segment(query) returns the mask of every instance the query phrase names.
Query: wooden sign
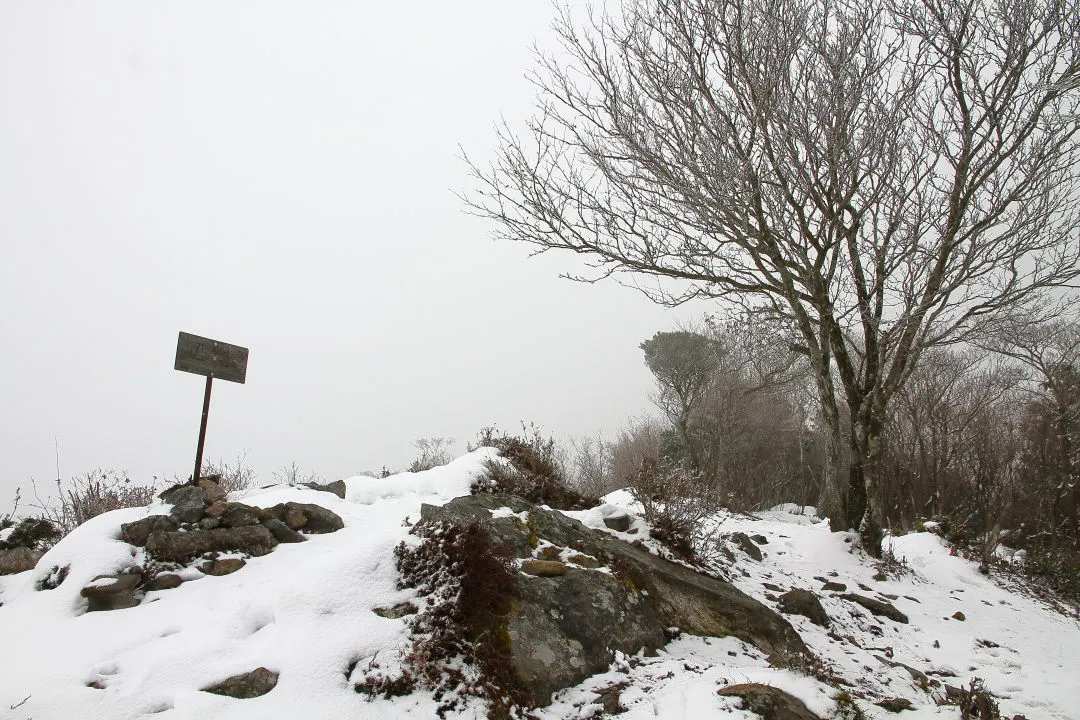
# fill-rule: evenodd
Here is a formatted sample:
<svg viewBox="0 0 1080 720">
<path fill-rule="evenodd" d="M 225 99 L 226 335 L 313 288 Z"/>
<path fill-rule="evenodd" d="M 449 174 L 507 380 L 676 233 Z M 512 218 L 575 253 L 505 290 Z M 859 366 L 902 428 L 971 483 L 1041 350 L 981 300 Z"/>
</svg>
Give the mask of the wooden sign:
<svg viewBox="0 0 1080 720">
<path fill-rule="evenodd" d="M 181 331 L 178 339 L 174 369 L 241 384 L 245 383 L 248 355 L 250 351 L 246 348 L 186 333 Z"/>
</svg>

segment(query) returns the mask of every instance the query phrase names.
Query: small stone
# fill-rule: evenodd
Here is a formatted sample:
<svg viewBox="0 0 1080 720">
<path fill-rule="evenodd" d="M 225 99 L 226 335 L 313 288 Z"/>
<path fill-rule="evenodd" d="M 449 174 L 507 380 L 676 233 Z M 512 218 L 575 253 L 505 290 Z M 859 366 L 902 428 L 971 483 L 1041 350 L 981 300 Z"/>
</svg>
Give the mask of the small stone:
<svg viewBox="0 0 1080 720">
<path fill-rule="evenodd" d="M 291 528 L 283 522 L 275 518 L 272 518 L 262 521 L 263 527 L 270 531 L 274 538 L 280 543 L 294 543 L 303 542 L 307 540 L 305 536 Z"/>
<path fill-rule="evenodd" d="M 567 558 L 568 562 L 581 567 L 589 569 L 595 569 L 603 566 L 603 563 L 599 560 L 593 557 L 581 554 L 576 554 Z"/>
<path fill-rule="evenodd" d="M 258 524 L 259 521 L 254 509 L 248 506 L 238 503 L 234 503 L 223 512 L 220 517 L 221 524 L 229 528 L 233 528 L 253 525 Z"/>
<path fill-rule="evenodd" d="M 758 534 L 749 536 L 753 541 L 760 545 L 768 544 L 768 539 L 764 535 Z"/>
<path fill-rule="evenodd" d="M 907 624 L 908 620 L 907 616 L 889 603 L 852 593 L 848 593 L 840 596 L 841 598 L 856 603 L 870 611 L 873 615 L 887 617 L 899 623 Z"/>
<path fill-rule="evenodd" d="M 567 571 L 567 567 L 564 563 L 555 561 L 533 560 L 526 560 L 521 563 L 521 571 L 527 574 L 539 577 L 555 577 L 565 575 Z"/>
<path fill-rule="evenodd" d="M 803 589 L 794 589 L 780 596 L 778 608 L 781 612 L 787 614 L 797 614 L 806 617 L 813 623 L 826 628 L 830 624 L 830 620 L 817 597 L 813 592 Z"/>
<path fill-rule="evenodd" d="M 138 546 L 144 546 L 151 532 L 156 530 L 175 531 L 179 526 L 179 522 L 168 515 L 153 515 L 131 523 L 125 523 L 121 525 L 121 539 L 125 542 Z"/>
<path fill-rule="evenodd" d="M 595 702 L 603 707 L 605 715 L 614 715 L 622 713 L 626 710 L 620 703 L 621 692 L 627 685 L 627 683 L 620 683 L 596 691 L 597 696 Z"/>
<path fill-rule="evenodd" d="M 221 475 L 201 476 L 196 486 L 205 492 L 208 498 L 211 503 L 224 499 L 228 496 L 226 492 L 220 485 Z"/>
<path fill-rule="evenodd" d="M 373 609 L 373 612 L 381 617 L 391 619 L 398 619 L 410 615 L 416 614 L 418 610 L 417 606 L 411 602 L 406 601 L 397 604 L 389 608 L 384 608 L 378 607 Z"/>
<path fill-rule="evenodd" d="M 183 583 L 183 579 L 179 575 L 171 573 L 163 573 L 156 576 L 143 586 L 146 591 L 157 591 L 177 588 Z"/>
<path fill-rule="evenodd" d="M 346 490 L 346 486 L 343 480 L 339 480 L 323 485 L 313 482 L 304 484 L 310 488 L 317 491 L 328 492 L 337 495 L 340 499 L 345 499 Z"/>
<path fill-rule="evenodd" d="M 912 709 L 912 704 L 908 699 L 896 697 L 898 698 L 887 698 L 874 704 L 888 711 L 896 713 L 906 710 Z"/>
<path fill-rule="evenodd" d="M 618 532 L 627 532 L 630 528 L 630 517 L 624 513 L 602 518 L 605 526 Z"/>
<path fill-rule="evenodd" d="M 301 529 L 304 533 L 321 534 L 334 532 L 343 528 L 344 524 L 343 520 L 335 513 L 318 505 L 297 503 L 298 508 L 306 517 L 306 521 Z"/>
<path fill-rule="evenodd" d="M 780 689 L 772 686 L 754 683 L 746 683 L 728 686 L 717 691 L 717 695 L 738 697 L 742 699 L 745 708 L 758 715 L 771 720 L 818 720 L 818 716 L 811 712 L 802 701 Z"/>
<path fill-rule="evenodd" d="M 202 689 L 206 692 L 241 699 L 249 699 L 267 694 L 276 686 L 279 676 L 278 672 L 273 672 L 264 667 L 260 667 L 252 671 L 231 677 Z"/>
<path fill-rule="evenodd" d="M 201 564 L 198 569 L 206 575 L 217 576 L 222 576 L 230 574 L 239 570 L 247 564 L 242 558 L 228 558 L 226 559 L 215 559 Z"/>
<path fill-rule="evenodd" d="M 139 604 L 132 595 L 141 578 L 138 574 L 131 573 L 116 575 L 104 575 L 94 578 L 90 584 L 81 589 L 80 595 L 88 599 L 88 611 L 93 612 L 128 608 Z"/>
<path fill-rule="evenodd" d="M 741 550 L 753 559 L 760 562 L 763 558 L 762 553 L 756 544 L 744 533 L 737 532 L 732 534 L 731 538 Z"/>
<path fill-rule="evenodd" d="M 965 621 L 966 617 L 964 613 L 960 611 L 956 611 L 951 617 L 959 621 Z"/>
<path fill-rule="evenodd" d="M 824 591 L 837 592 L 843 592 L 847 590 L 847 584 L 830 581 L 825 581 L 821 589 Z"/>
</svg>

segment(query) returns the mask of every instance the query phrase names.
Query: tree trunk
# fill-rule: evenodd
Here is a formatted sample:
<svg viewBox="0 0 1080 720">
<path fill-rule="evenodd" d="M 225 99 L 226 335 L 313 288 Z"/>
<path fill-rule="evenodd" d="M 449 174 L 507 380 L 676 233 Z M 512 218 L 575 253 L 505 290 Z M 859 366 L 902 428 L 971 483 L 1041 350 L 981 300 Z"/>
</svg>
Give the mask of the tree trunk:
<svg viewBox="0 0 1080 720">
<path fill-rule="evenodd" d="M 872 557 L 881 557 L 881 541 L 883 537 L 879 485 L 882 457 L 882 423 L 872 412 L 860 419 L 859 413 L 852 411 L 850 441 L 852 457 L 848 478 L 847 501 L 844 508 L 845 517 L 850 529 L 858 529 L 862 546 Z"/>
</svg>

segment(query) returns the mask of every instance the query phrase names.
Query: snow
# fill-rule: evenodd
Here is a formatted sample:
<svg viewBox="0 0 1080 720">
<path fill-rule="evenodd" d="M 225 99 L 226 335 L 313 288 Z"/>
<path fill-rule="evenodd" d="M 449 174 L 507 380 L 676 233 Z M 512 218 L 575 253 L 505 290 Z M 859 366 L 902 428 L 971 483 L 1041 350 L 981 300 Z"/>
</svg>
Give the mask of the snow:
<svg viewBox="0 0 1080 720">
<path fill-rule="evenodd" d="M 111 575 L 144 562 L 142 551 L 119 540 L 119 524 L 169 510 L 164 504 L 107 513 L 81 526 L 47 553 L 34 571 L 0 578 L 0 637 L 5 669 L 0 675 L 0 718 L 119 720 L 150 717 L 249 720 L 286 717 L 403 719 L 435 717 L 436 703 L 424 691 L 392 700 L 369 700 L 351 688 L 369 664 L 395 665 L 408 640 L 404 621 L 382 618 L 371 612 L 412 598 L 412 591 L 397 589 L 393 550 L 398 543 L 416 541 L 407 534 L 423 503 L 440 504 L 466 493 L 495 451 L 482 449 L 437 469 L 379 479 L 360 477 L 346 479 L 346 499 L 301 487 L 277 486 L 233 494 L 230 499 L 261 506 L 290 501 L 321 504 L 341 516 L 346 527 L 336 533 L 310 536 L 306 543 L 282 545 L 230 575 L 211 578 L 189 567 L 180 573 L 187 581 L 180 588 L 150 593 L 139 607 L 88 614 L 79 590 L 100 575 Z M 859 702 L 868 719 L 953 720 L 960 715 L 955 707 L 938 707 L 902 667 L 889 667 L 878 656 L 931 673 L 931 678 L 959 687 L 980 676 L 999 699 L 1003 715 L 1023 714 L 1030 720 L 1080 720 L 1080 692 L 1074 676 L 1080 664 L 1080 624 L 1035 600 L 1000 587 L 963 558 L 953 556 L 942 538 L 925 532 L 885 540 L 910 569 L 878 582 L 874 563 L 856 548 L 853 534 L 832 532 L 810 507 L 786 505 L 756 516 L 726 515 L 714 519 L 722 531 L 766 536 L 763 562 L 753 562 L 736 549 L 737 561 L 726 569 L 735 585 L 767 605 L 776 606 L 764 584 L 814 589 L 834 623 L 822 629 L 799 616 L 786 616 L 817 656 L 858 695 L 908 698 L 916 709 L 896 716 L 864 700 Z M 543 720 L 598 717 L 597 693 L 619 683 L 626 719 L 754 718 L 736 699 L 716 695 L 718 689 L 733 683 L 760 682 L 784 688 L 825 719 L 834 713 L 836 690 L 809 675 L 770 667 L 763 653 L 737 639 L 682 636 L 653 657 L 619 657 L 608 670 L 558 694 L 551 706 L 535 712 Z M 648 536 L 641 507 L 626 490 L 607 495 L 599 508 L 565 514 L 627 541 Z M 262 698 L 237 700 L 200 692 L 200 688 L 262 665 L 281 674 L 277 688 Z M 822 588 L 818 576 L 848 585 L 848 591 L 888 600 L 911 618 L 907 626 L 876 617 Z M 36 583 L 64 564 L 70 566 L 68 578 L 54 590 L 35 590 Z M 629 514 L 634 535 L 609 530 L 603 519 Z M 452 717 L 483 718 L 484 708 L 471 704 Z M 952 619 L 959 609 L 967 620 Z"/>
</svg>

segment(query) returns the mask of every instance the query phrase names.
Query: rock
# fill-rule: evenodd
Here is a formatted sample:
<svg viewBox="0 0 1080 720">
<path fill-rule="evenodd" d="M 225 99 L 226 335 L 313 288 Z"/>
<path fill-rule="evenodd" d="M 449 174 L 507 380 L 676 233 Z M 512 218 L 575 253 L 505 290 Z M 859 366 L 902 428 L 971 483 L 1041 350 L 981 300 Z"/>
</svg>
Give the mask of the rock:
<svg viewBox="0 0 1080 720">
<path fill-rule="evenodd" d="M 248 699 L 258 697 L 266 694 L 273 690 L 278 681 L 279 674 L 264 667 L 260 667 L 250 672 L 230 677 L 222 681 L 201 689 L 206 692 L 241 699 Z"/>
<path fill-rule="evenodd" d="M 874 704 L 880 707 L 891 712 L 898 713 L 902 711 L 911 709 L 913 708 L 912 703 L 907 699 L 898 697 L 885 699 Z"/>
<path fill-rule="evenodd" d="M 183 583 L 183 579 L 179 575 L 171 573 L 163 573 L 156 576 L 144 585 L 144 589 L 148 591 L 157 591 L 177 588 Z"/>
<path fill-rule="evenodd" d="M 905 664 L 881 656 L 875 655 L 876 659 L 886 665 L 896 668 L 901 668 L 907 671 L 912 678 L 921 685 L 925 685 L 929 683 L 929 678 L 927 674 L 918 669 Z"/>
<path fill-rule="evenodd" d="M 169 531 L 175 531 L 180 526 L 176 519 L 168 515 L 153 515 L 133 522 L 121 524 L 121 539 L 126 542 L 140 547 L 145 546 L 150 533 L 156 530 Z"/>
<path fill-rule="evenodd" d="M 155 531 L 151 533 L 145 546 L 153 557 L 161 561 L 184 562 L 202 554 L 215 551 L 234 551 L 243 552 L 253 556 L 260 556 L 271 552 L 278 542 L 269 530 L 260 525 L 235 528 L 222 528 L 189 532 L 173 532 Z"/>
<path fill-rule="evenodd" d="M 231 503 L 220 516 L 220 524 L 227 528 L 233 528 L 259 524 L 259 519 L 255 509 L 249 506 L 238 503 Z"/>
<path fill-rule="evenodd" d="M 141 579 L 140 575 L 133 573 L 116 575 L 104 575 L 96 577 L 91 583 L 81 589 L 80 595 L 88 599 L 88 612 L 129 608 L 137 605 L 138 601 L 133 596 L 135 589 Z"/>
<path fill-rule="evenodd" d="M 908 624 L 908 619 L 906 615 L 889 603 L 853 593 L 849 593 L 839 596 L 842 598 L 858 604 L 870 611 L 873 615 L 886 617 L 899 623 Z"/>
<path fill-rule="evenodd" d="M 630 528 L 630 517 L 625 514 L 618 514 L 602 518 L 605 526 L 618 532 L 627 532 Z"/>
<path fill-rule="evenodd" d="M 398 619 L 410 615 L 416 614 L 418 610 L 417 606 L 411 602 L 406 601 L 396 604 L 389 608 L 384 608 L 378 607 L 373 609 L 373 612 L 381 617 L 391 619 Z"/>
<path fill-rule="evenodd" d="M 756 534 L 749 537 L 756 543 L 760 545 L 768 544 L 768 539 L 764 535 Z"/>
<path fill-rule="evenodd" d="M 762 584 L 764 588 L 770 590 L 774 592 L 784 592 L 784 589 L 780 586 L 767 582 L 763 582 Z"/>
<path fill-rule="evenodd" d="M 206 575 L 217 576 L 223 576 L 238 571 L 247 564 L 242 558 L 234 558 L 218 559 L 214 558 L 199 565 L 198 569 Z"/>
<path fill-rule="evenodd" d="M 960 611 L 956 611 L 951 617 L 955 619 L 961 621 L 965 621 L 966 617 L 964 613 Z"/>
<path fill-rule="evenodd" d="M 766 720 L 821 720 L 808 709 L 802 701 L 784 691 L 772 686 L 755 683 L 746 683 L 725 687 L 717 692 L 722 696 L 733 696 L 741 698 L 744 703 L 744 709 L 748 709 Z"/>
<path fill-rule="evenodd" d="M 180 523 L 187 522 L 195 523 L 204 515 L 206 506 L 209 502 L 209 497 L 206 491 L 193 485 L 184 484 L 174 486 L 162 492 L 159 496 L 164 502 L 174 505 L 169 514 Z"/>
<path fill-rule="evenodd" d="M 334 532 L 344 527 L 344 523 L 338 515 L 329 510 L 318 505 L 290 502 L 274 506 L 266 510 L 271 516 L 285 523 L 289 528 L 315 534 Z"/>
<path fill-rule="evenodd" d="M 507 621 L 512 666 L 537 704 L 545 705 L 554 691 L 575 685 L 591 675 L 607 671 L 617 650 L 631 656 L 643 649 L 649 652 L 666 644 L 665 630 L 676 626 L 686 633 L 704 636 L 733 635 L 761 649 L 779 666 L 789 666 L 810 654 L 796 632 L 778 613 L 749 597 L 729 583 L 666 560 L 624 542 L 603 531 L 590 529 L 561 513 L 544 509 L 509 494 L 462 496 L 441 507 L 423 505 L 420 522 L 480 523 L 496 543 L 505 545 L 519 558 L 530 562 L 538 539 L 592 557 L 612 571 L 602 572 L 571 566 L 556 581 L 519 574 L 515 584 L 515 606 Z M 492 510 L 508 506 L 517 516 L 492 517 Z M 527 522 L 519 516 L 527 511 Z"/>
<path fill-rule="evenodd" d="M 821 589 L 824 591 L 839 592 L 843 592 L 847 590 L 847 586 L 843 583 L 839 583 L 831 581 L 825 581 L 823 584 Z"/>
<path fill-rule="evenodd" d="M 812 623 L 824 627 L 829 626 L 830 622 L 829 618 L 818 598 L 813 592 L 803 589 L 794 589 L 780 596 L 779 601 L 779 608 L 782 613 L 800 615 L 809 619 Z"/>
<path fill-rule="evenodd" d="M 732 539 L 742 551 L 748 555 L 753 559 L 760 562 L 763 558 L 762 553 L 756 544 L 744 533 L 740 532 L 736 532 L 731 535 Z"/>
<path fill-rule="evenodd" d="M 346 485 L 343 480 L 339 480 L 323 485 L 313 482 L 305 483 L 305 486 L 317 491 L 328 492 L 337 495 L 340 499 L 345 499 L 346 489 Z"/>
<path fill-rule="evenodd" d="M 44 553 L 25 547 L 17 547 L 0 551 L 0 576 L 15 574 L 34 569 L 38 561 Z"/>
<path fill-rule="evenodd" d="M 621 692 L 627 685 L 627 683 L 618 683 L 597 691 L 595 703 L 600 704 L 603 708 L 605 713 L 609 715 L 620 714 L 626 710 L 621 704 Z"/>
<path fill-rule="evenodd" d="M 539 560 L 526 560 L 521 563 L 520 570 L 529 575 L 540 577 L 557 577 L 565 575 L 567 571 L 567 565 L 559 561 Z"/>
<path fill-rule="evenodd" d="M 283 522 L 275 518 L 272 518 L 262 521 L 263 527 L 270 531 L 276 540 L 280 543 L 292 543 L 303 542 L 307 540 L 305 536 L 291 528 Z"/>
<path fill-rule="evenodd" d="M 296 504 L 306 517 L 306 523 L 300 528 L 303 532 L 317 534 L 331 533 L 343 528 L 344 524 L 341 518 L 335 513 L 318 505 L 310 504 Z"/>
<path fill-rule="evenodd" d="M 203 490 L 206 494 L 210 503 L 216 502 L 220 500 L 224 500 L 227 496 L 226 492 L 220 485 L 221 475 L 201 476 L 197 483 L 197 487 Z"/>
<path fill-rule="evenodd" d="M 221 525 L 221 521 L 216 517 L 205 517 L 198 521 L 198 528 L 205 530 L 209 530 L 217 528 Z"/>
</svg>

